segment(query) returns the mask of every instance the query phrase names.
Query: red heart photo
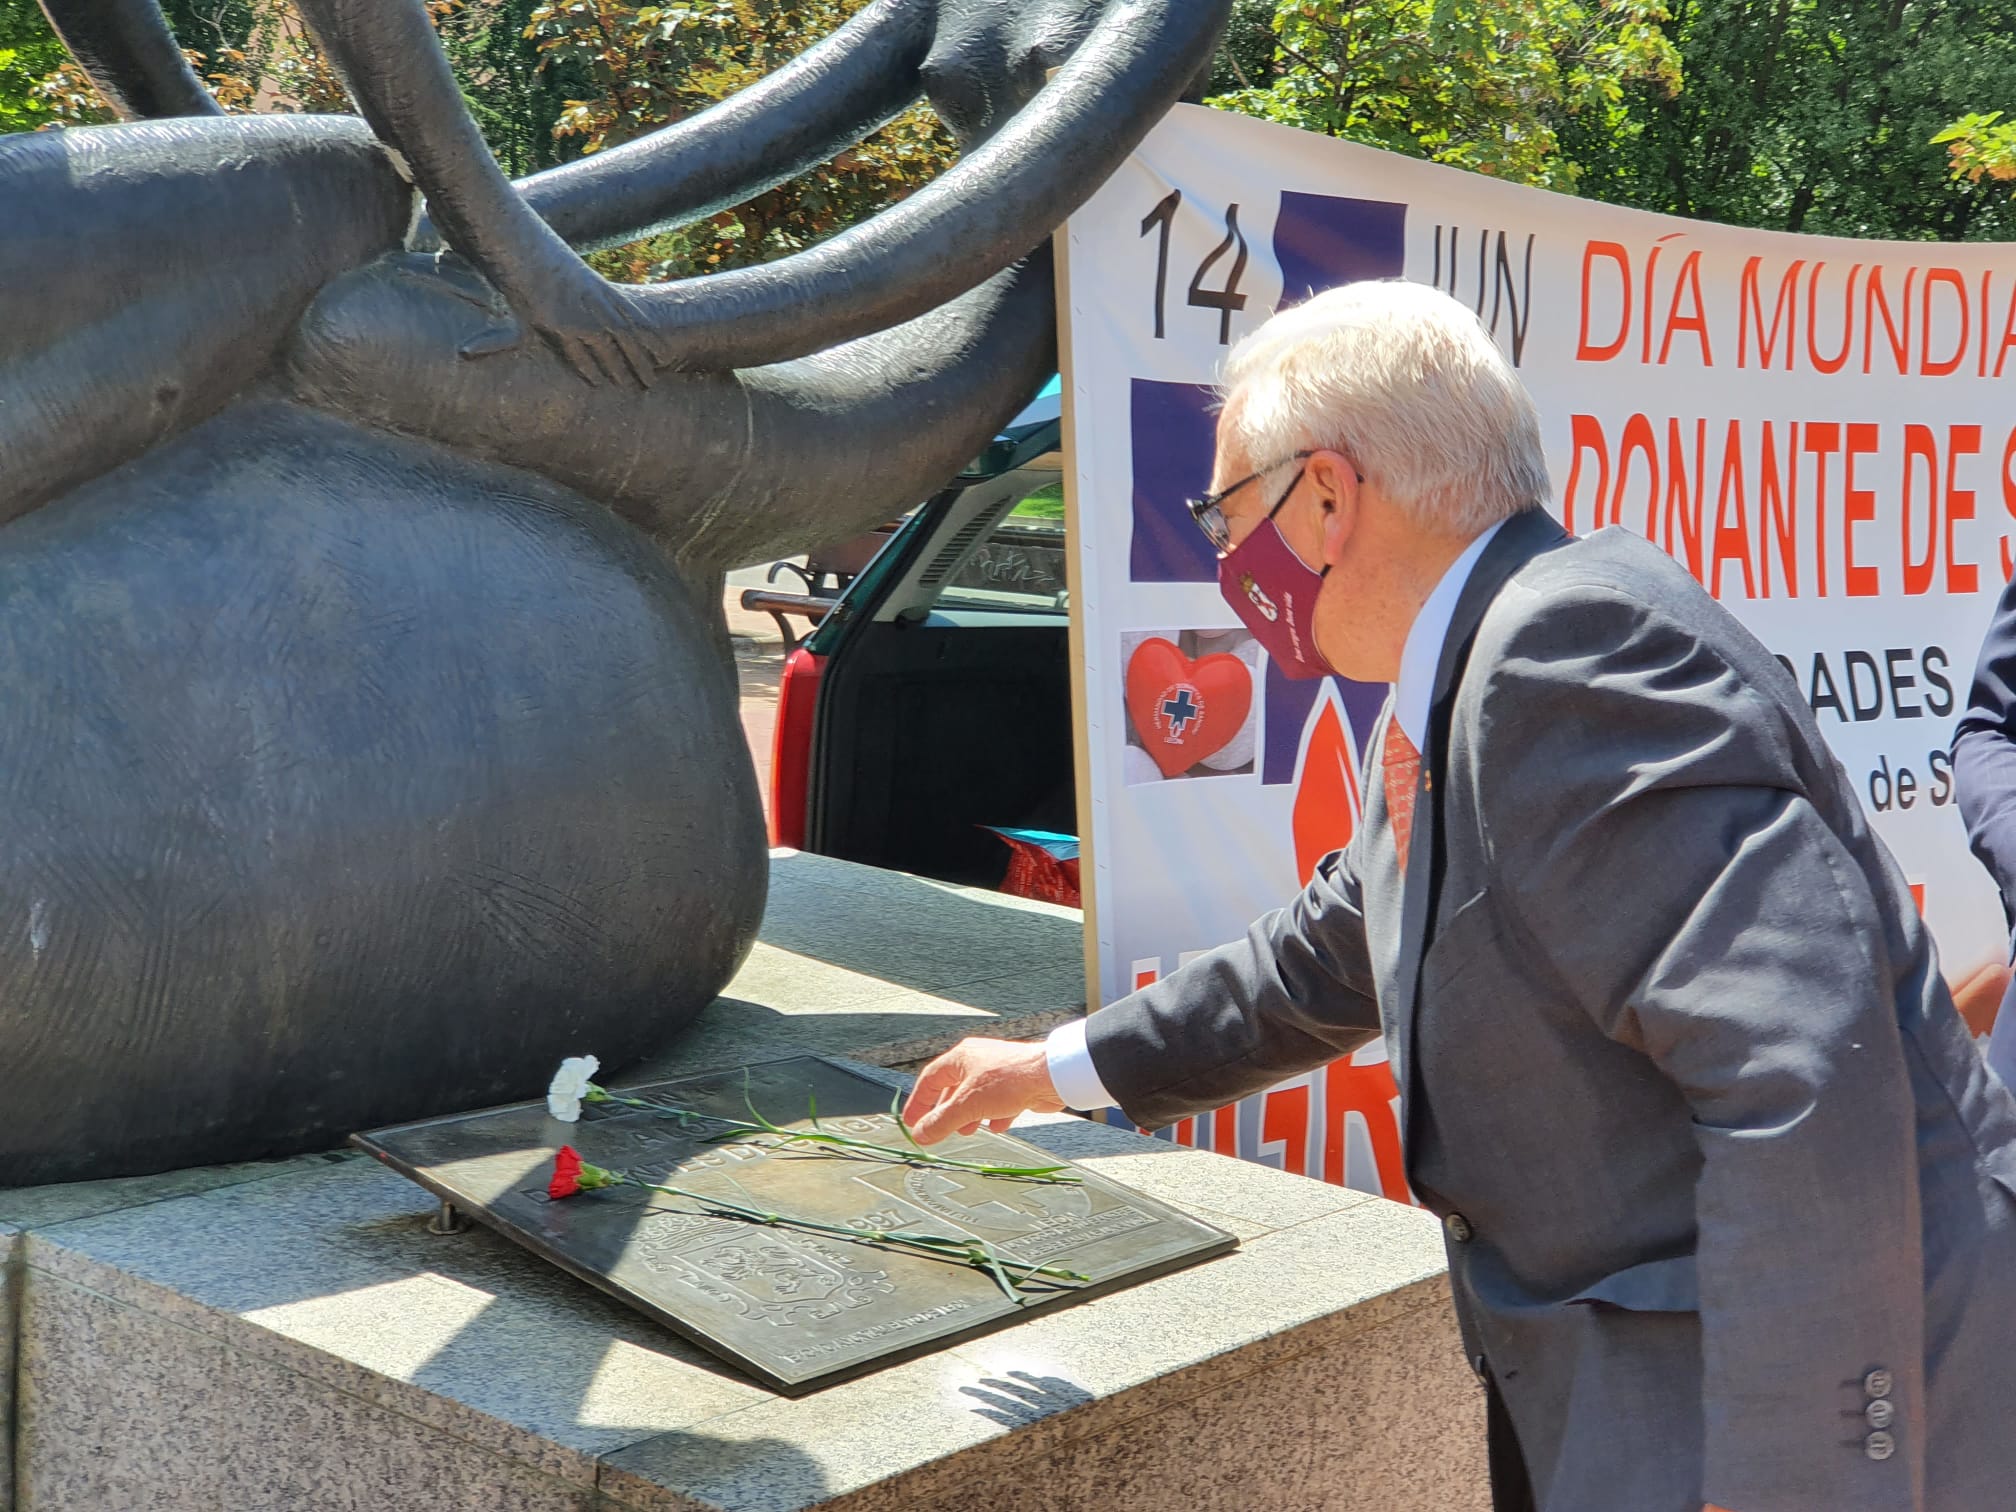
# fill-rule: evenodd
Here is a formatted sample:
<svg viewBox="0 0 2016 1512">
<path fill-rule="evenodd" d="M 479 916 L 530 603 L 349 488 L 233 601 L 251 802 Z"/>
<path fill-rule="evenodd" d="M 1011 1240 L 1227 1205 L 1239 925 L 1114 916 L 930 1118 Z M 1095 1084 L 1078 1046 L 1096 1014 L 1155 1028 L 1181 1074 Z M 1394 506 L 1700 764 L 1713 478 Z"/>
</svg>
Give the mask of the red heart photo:
<svg viewBox="0 0 2016 1512">
<path fill-rule="evenodd" d="M 1171 641 L 1157 637 L 1142 642 L 1130 657 L 1126 677 L 1126 702 L 1133 728 L 1165 778 L 1179 775 L 1223 749 L 1243 728 L 1253 700 L 1252 676 L 1245 662 L 1235 654 L 1218 653 L 1193 660 Z"/>
</svg>

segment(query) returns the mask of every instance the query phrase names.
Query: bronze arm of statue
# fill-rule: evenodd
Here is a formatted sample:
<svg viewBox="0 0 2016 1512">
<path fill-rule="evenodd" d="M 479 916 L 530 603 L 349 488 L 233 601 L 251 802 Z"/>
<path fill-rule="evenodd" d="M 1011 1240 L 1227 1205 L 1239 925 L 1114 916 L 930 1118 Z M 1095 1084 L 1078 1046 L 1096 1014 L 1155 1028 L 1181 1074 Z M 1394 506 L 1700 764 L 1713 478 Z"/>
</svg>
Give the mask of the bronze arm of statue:
<svg viewBox="0 0 2016 1512">
<path fill-rule="evenodd" d="M 499 170 L 465 108 L 420 0 L 302 0 L 301 8 L 377 134 L 404 157 L 447 244 L 482 271 L 520 322 L 544 336 L 583 377 L 649 381 L 656 371 L 740 368 L 787 361 L 895 326 L 941 306 L 1022 258 L 1121 164 L 1172 100 L 1168 80 L 1192 78 L 1208 67 L 1230 0 L 1119 0 L 1011 6 L 996 0 L 875 0 L 844 29 L 747 95 L 634 145 L 619 166 L 572 166 L 521 195 Z M 922 93 L 927 91 L 972 148 L 956 167 L 894 209 L 809 251 L 773 264 L 645 288 L 609 285 L 538 212 L 541 202 L 574 240 L 595 241 L 605 225 L 663 225 L 739 201 L 818 162 Z M 502 325 L 468 344 L 471 357 L 507 349 L 520 339 L 517 325 Z M 587 215 L 608 181 L 628 175 L 630 196 Z M 1047 109 L 1015 109 L 1040 89 Z M 657 177 L 677 153 L 697 160 Z"/>
<path fill-rule="evenodd" d="M 223 113 L 188 64 L 152 0 L 142 4 L 94 4 L 68 0 L 43 0 L 44 12 L 67 49 L 120 117 L 130 120 Z"/>
<path fill-rule="evenodd" d="M 1024 112 L 1004 124 L 938 180 L 888 212 L 792 259 L 643 289 L 612 285 L 588 268 L 503 177 L 468 115 L 419 0 L 302 0 L 302 7 L 379 136 L 405 155 L 449 245 L 470 259 L 504 295 L 516 317 L 556 345 L 584 377 L 627 375 L 647 384 L 654 370 L 739 368 L 786 361 L 882 330 L 938 307 L 1023 257 L 1120 165 L 1166 106 L 1172 61 L 1188 77 L 1207 65 L 1229 8 L 1220 0 L 1115 0 L 1063 61 L 1054 84 L 1055 109 Z M 936 59 L 951 74 L 963 49 L 981 48 L 1021 71 L 1068 47 L 1075 27 L 1043 24 L 1084 15 L 1082 4 L 1018 12 L 990 0 L 874 0 L 866 26 L 933 23 L 934 44 L 921 72 L 929 84 Z M 470 355 L 511 345 L 516 335 L 502 329 Z"/>
</svg>

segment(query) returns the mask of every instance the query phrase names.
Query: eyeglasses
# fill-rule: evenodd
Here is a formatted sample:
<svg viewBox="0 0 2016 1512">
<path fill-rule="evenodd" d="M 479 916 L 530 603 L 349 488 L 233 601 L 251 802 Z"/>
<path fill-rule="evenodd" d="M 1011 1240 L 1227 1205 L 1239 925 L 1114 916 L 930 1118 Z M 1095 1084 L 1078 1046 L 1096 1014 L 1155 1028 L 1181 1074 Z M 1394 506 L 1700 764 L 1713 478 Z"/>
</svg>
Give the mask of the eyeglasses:
<svg viewBox="0 0 2016 1512">
<path fill-rule="evenodd" d="M 1195 522 L 1220 554 L 1229 553 L 1232 548 L 1230 527 L 1222 512 L 1222 504 L 1233 495 L 1292 462 L 1305 462 L 1316 454 L 1314 450 L 1303 450 L 1260 469 L 1218 491 L 1186 500 L 1186 506 Z M 1297 474 L 1269 512 L 1269 519 L 1278 512 L 1293 493 L 1307 469 L 1305 465 Z M 1360 484 L 1366 480 L 1354 467 L 1354 475 Z"/>
</svg>

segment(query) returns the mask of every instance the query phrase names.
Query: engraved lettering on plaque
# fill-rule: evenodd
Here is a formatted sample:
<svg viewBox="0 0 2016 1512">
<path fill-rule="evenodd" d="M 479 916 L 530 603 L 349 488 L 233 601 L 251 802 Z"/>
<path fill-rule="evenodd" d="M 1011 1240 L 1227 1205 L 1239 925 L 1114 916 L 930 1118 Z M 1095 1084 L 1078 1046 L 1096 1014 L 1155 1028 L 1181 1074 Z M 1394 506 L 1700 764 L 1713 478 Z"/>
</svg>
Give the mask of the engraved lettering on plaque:
<svg viewBox="0 0 2016 1512">
<path fill-rule="evenodd" d="M 1046 1262 L 1087 1245 L 1154 1225 L 1157 1219 L 1108 1193 L 1085 1186 L 991 1181 L 932 1170 L 901 1168 L 856 1177 L 863 1183 L 898 1197 L 915 1209 L 953 1226 L 956 1231 L 987 1238 L 1008 1258 L 1035 1263 Z"/>
<path fill-rule="evenodd" d="M 656 1214 L 647 1220 L 646 1232 L 632 1243 L 630 1255 L 651 1272 L 681 1281 L 709 1299 L 726 1304 L 742 1317 L 782 1328 L 836 1317 L 895 1290 L 886 1273 L 825 1245 L 751 1230 L 746 1226 L 682 1214 Z"/>
</svg>

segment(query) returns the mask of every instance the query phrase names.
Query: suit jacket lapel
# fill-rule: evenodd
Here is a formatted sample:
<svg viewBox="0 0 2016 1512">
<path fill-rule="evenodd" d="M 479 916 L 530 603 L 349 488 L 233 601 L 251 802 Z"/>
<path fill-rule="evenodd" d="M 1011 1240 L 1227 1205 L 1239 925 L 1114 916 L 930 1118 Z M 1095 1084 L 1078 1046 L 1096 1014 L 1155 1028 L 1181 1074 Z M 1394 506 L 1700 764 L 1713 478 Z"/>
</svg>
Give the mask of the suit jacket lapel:
<svg viewBox="0 0 2016 1512">
<path fill-rule="evenodd" d="M 1390 1049 L 1403 1063 L 1396 1069 L 1403 1095 L 1403 1144 L 1410 1142 L 1414 1111 L 1419 1101 L 1415 1077 L 1414 1031 L 1421 964 L 1432 935 L 1443 869 L 1439 790 L 1447 761 L 1451 706 L 1468 661 L 1471 644 L 1481 620 L 1505 583 L 1532 558 L 1573 538 L 1544 510 L 1537 509 L 1509 518 L 1478 559 L 1460 596 L 1439 658 L 1426 737 L 1410 732 L 1423 754 L 1403 882 L 1393 1038 Z"/>
</svg>

